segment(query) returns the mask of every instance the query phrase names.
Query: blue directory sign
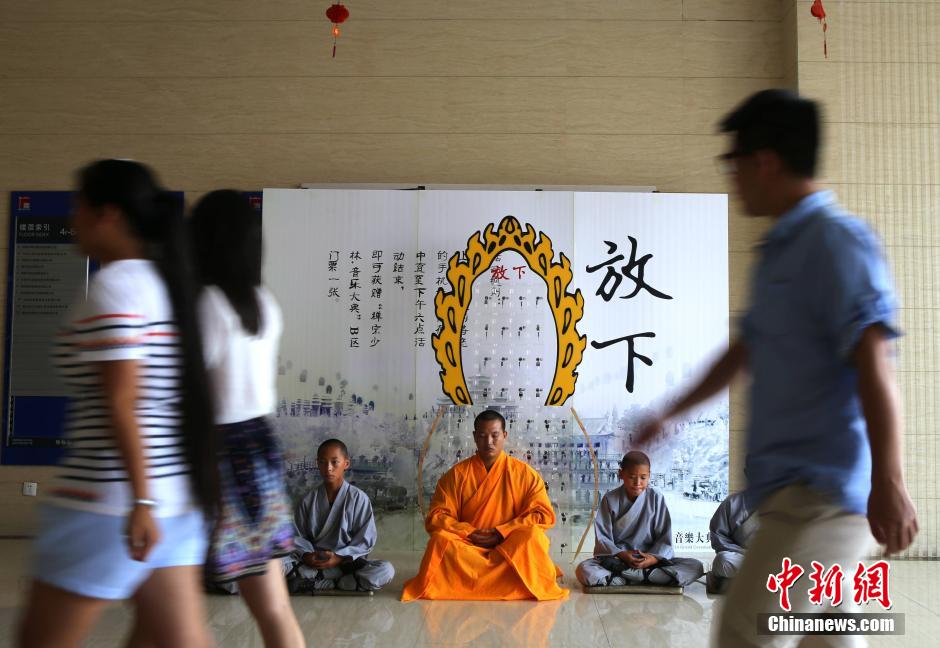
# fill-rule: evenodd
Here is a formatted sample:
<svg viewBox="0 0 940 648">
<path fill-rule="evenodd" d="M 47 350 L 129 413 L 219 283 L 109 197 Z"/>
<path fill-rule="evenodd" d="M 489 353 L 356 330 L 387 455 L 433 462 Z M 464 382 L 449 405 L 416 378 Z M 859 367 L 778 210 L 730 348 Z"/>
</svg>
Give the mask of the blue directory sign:
<svg viewBox="0 0 940 648">
<path fill-rule="evenodd" d="M 66 388 L 53 365 L 51 343 L 70 305 L 87 288 L 89 277 L 96 269 L 88 258 L 79 254 L 69 217 L 74 194 L 68 191 L 20 191 L 11 193 L 6 311 L 3 399 L 3 442 L 0 448 L 0 464 L 41 465 L 56 463 L 67 443 L 64 437 L 68 400 Z M 182 214 L 183 193 L 176 193 L 180 208 Z"/>
<path fill-rule="evenodd" d="M 77 254 L 73 230 L 68 219 L 72 202 L 72 191 L 40 192 L 11 192 L 5 338 L 3 442 L 0 458 L 3 464 L 53 464 L 62 452 L 64 425 L 67 406 L 66 390 L 52 364 L 50 344 L 70 303 L 87 284 L 89 269 L 88 259 Z"/>
</svg>

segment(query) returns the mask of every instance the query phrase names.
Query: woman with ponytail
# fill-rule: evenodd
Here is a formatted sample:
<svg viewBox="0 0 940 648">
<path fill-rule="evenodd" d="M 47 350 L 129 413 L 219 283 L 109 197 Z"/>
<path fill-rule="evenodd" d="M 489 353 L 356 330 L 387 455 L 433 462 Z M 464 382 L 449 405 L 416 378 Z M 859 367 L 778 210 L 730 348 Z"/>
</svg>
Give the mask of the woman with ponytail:
<svg viewBox="0 0 940 648">
<path fill-rule="evenodd" d="M 74 219 L 78 248 L 101 266 L 70 311 L 55 344 L 55 356 L 64 380 L 74 391 L 67 431 L 69 448 L 41 512 L 40 528 L 34 550 L 33 581 L 19 634 L 20 646 L 80 646 L 105 608 L 114 600 L 133 598 L 136 619 L 129 645 L 202 647 L 210 645 L 200 584 L 206 549 L 206 521 L 217 509 L 218 486 L 210 392 L 204 367 L 193 276 L 182 223 L 171 196 L 161 190 L 147 167 L 131 161 L 101 160 L 81 169 Z"/>
<path fill-rule="evenodd" d="M 295 531 L 288 501 L 281 453 L 268 418 L 274 412 L 277 353 L 282 327 L 281 312 L 272 294 L 262 284 L 261 217 L 242 194 L 229 190 L 212 191 L 197 203 L 190 218 L 196 270 L 202 289 L 199 304 L 205 358 L 216 407 L 215 418 L 222 446 L 219 469 L 222 496 L 220 513 L 214 522 L 206 568 L 209 584 L 229 589 L 236 585 L 256 621 L 267 648 L 303 648 L 304 639 L 290 603 L 280 558 L 291 553 Z"/>
</svg>

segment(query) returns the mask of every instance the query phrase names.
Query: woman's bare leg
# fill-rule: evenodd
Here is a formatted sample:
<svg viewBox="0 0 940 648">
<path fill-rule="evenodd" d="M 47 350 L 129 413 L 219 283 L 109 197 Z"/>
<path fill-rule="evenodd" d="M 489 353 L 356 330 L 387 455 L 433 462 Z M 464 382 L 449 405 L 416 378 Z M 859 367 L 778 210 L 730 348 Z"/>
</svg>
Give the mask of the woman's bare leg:
<svg viewBox="0 0 940 648">
<path fill-rule="evenodd" d="M 279 559 L 269 561 L 265 574 L 246 577 L 238 581 L 240 592 L 257 623 L 267 648 L 305 648 L 305 640 L 291 605 L 285 579 Z"/>
<path fill-rule="evenodd" d="M 80 646 L 104 611 L 113 601 L 82 596 L 39 581 L 33 581 L 25 609 L 17 630 L 16 645 L 22 648 L 70 648 Z"/>
</svg>

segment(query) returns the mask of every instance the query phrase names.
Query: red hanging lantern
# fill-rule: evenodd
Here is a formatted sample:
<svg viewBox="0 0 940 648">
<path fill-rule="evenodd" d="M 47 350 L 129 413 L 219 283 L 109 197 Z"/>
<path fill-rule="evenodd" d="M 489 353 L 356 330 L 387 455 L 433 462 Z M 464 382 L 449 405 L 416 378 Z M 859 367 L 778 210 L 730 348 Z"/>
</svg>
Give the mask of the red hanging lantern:
<svg viewBox="0 0 940 648">
<path fill-rule="evenodd" d="M 332 57 L 335 58 L 336 50 L 336 40 L 340 34 L 340 30 L 339 25 L 346 21 L 350 15 L 348 10 L 342 3 L 331 5 L 326 11 L 326 16 L 333 24 L 332 31 L 333 39 Z"/>
<path fill-rule="evenodd" d="M 826 20 L 826 13 L 821 0 L 814 0 L 813 4 L 811 7 L 811 15 L 816 18 L 821 23 L 823 32 L 824 42 L 824 55 L 828 60 L 828 52 L 826 35 L 828 28 Z"/>
</svg>

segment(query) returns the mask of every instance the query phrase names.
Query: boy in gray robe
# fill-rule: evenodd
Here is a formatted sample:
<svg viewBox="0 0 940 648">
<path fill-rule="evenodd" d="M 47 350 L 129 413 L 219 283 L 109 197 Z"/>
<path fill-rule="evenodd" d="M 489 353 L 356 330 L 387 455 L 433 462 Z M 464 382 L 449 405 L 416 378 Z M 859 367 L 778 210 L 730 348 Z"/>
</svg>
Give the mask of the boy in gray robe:
<svg viewBox="0 0 940 648">
<path fill-rule="evenodd" d="M 301 501 L 295 512 L 296 533 L 293 553 L 284 560 L 290 593 L 304 593 L 317 590 L 376 591 L 394 578 L 394 569 L 390 562 L 367 559 L 376 543 L 377 535 L 371 502 L 364 492 L 345 481 L 344 474 L 350 464 L 346 445 L 339 440 L 329 439 L 318 447 L 317 464 L 324 482 Z"/>
<path fill-rule="evenodd" d="M 703 575 L 703 565 L 696 559 L 675 558 L 671 538 L 671 521 L 664 497 L 649 486 L 650 462 L 646 454 L 632 450 L 623 457 L 619 474 L 623 485 L 605 494 L 595 520 L 595 540 L 594 557 L 580 563 L 576 572 L 579 581 L 586 587 L 638 584 L 685 586 Z"/>
<path fill-rule="evenodd" d="M 727 497 L 720 505 L 710 521 L 710 540 L 716 556 L 711 569 L 706 575 L 706 589 L 708 593 L 717 594 L 724 593 L 730 584 L 730 580 L 737 574 L 749 540 L 758 527 L 758 516 L 752 515 L 746 504 L 743 491 Z"/>
</svg>

